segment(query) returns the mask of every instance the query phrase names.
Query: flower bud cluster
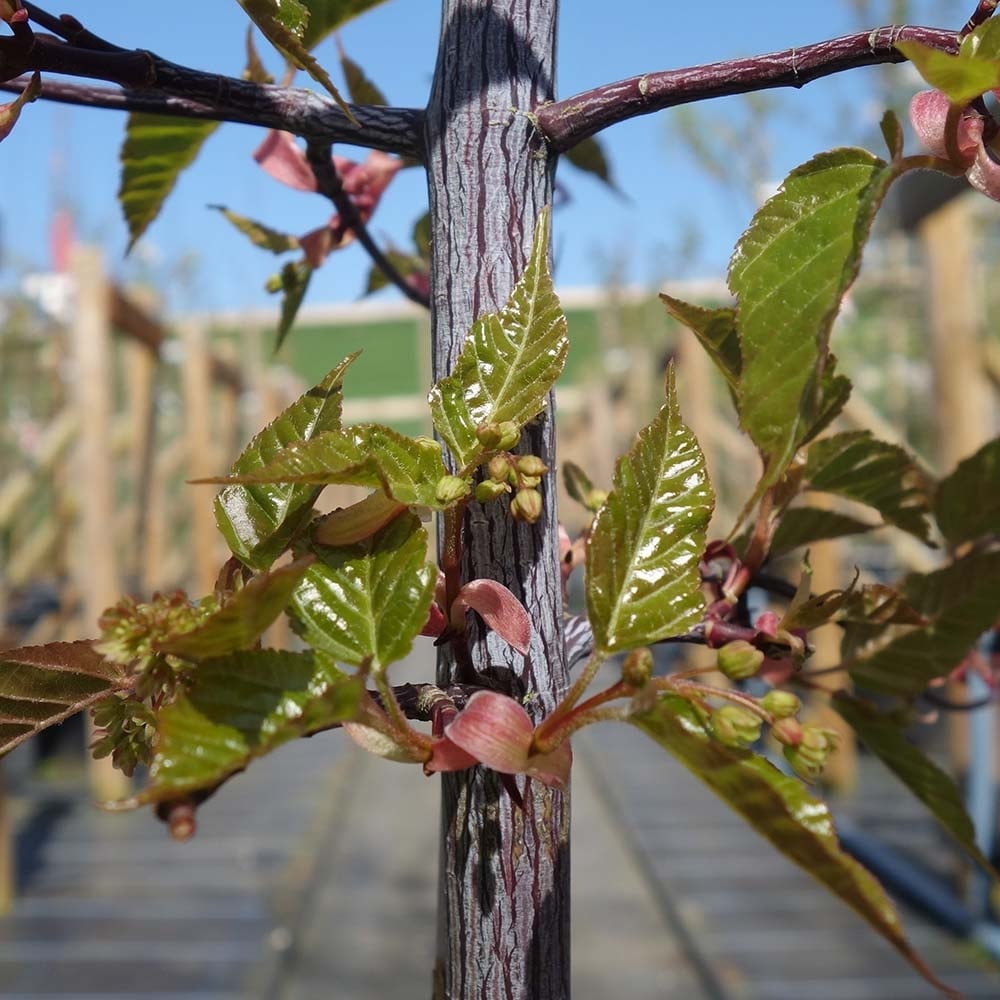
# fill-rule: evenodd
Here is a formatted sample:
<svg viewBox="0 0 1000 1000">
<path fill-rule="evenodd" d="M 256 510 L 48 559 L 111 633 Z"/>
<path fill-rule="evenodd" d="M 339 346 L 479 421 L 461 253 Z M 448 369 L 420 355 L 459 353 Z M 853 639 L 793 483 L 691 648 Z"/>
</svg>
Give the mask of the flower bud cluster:
<svg viewBox="0 0 1000 1000">
<path fill-rule="evenodd" d="M 536 523 L 542 515 L 542 498 L 537 489 L 543 476 L 550 470 L 540 457 L 535 455 L 514 455 L 509 450 L 519 442 L 520 430 L 514 422 L 502 422 L 497 424 L 484 424 L 477 428 L 477 437 L 486 448 L 497 450 L 485 464 L 486 477 L 475 489 L 475 500 L 485 504 L 497 499 L 505 493 L 514 493 L 510 505 L 510 511 L 513 518 L 526 523 Z"/>
</svg>

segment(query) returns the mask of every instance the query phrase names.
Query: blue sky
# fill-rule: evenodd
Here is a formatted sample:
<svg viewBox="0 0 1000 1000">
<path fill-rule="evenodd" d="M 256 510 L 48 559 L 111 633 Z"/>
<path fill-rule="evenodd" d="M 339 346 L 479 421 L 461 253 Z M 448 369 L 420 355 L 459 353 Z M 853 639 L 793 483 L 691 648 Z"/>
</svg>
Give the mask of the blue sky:
<svg viewBox="0 0 1000 1000">
<path fill-rule="evenodd" d="M 105 247 L 112 269 L 124 275 L 148 272 L 170 281 L 173 304 L 178 309 L 254 306 L 270 302 L 262 283 L 276 270 L 274 258 L 252 247 L 206 204 L 218 202 L 291 232 L 306 231 L 328 216 L 326 204 L 315 195 L 288 193 L 257 169 L 250 156 L 264 133 L 246 126 L 226 125 L 210 139 L 196 164 L 186 172 L 147 236 L 145 251 L 124 262 L 126 233 L 115 200 L 124 115 L 37 103 L 28 108 L 14 133 L 1 147 L 3 265 L 8 275 L 47 264 L 47 226 L 55 193 L 53 162 L 63 160 L 61 185 L 77 213 L 79 235 Z M 564 163 L 558 176 L 571 198 L 555 217 L 557 280 L 561 286 L 602 284 L 613 270 L 631 282 L 650 284 L 675 276 L 710 276 L 722 273 L 731 246 L 750 218 L 751 202 L 738 191 L 705 177 L 688 154 L 675 148 L 667 112 L 621 124 L 601 135 L 625 200 Z M 707 7 L 669 0 L 561 0 L 558 88 L 560 98 L 632 74 L 775 50 L 857 29 L 850 2 L 789 0 L 716 0 L 714 23 L 705 23 Z M 246 17 L 235 0 L 205 0 L 190 4 L 138 3 L 121 0 L 56 0 L 54 9 L 73 13 L 92 29 L 124 46 L 147 47 L 176 62 L 238 75 L 243 66 Z M 873 96 L 878 70 L 865 70 L 781 93 L 782 112 L 769 132 L 770 161 L 776 179 L 820 149 L 868 138 L 883 109 Z M 440 6 L 433 0 L 393 0 L 343 28 L 343 45 L 394 103 L 419 107 L 426 101 L 437 38 Z M 402 244 L 427 203 L 422 171 L 413 169 L 398 176 L 371 225 L 374 233 Z M 312 283 L 309 302 L 351 301 L 359 296 L 369 264 L 362 250 L 354 247 L 332 257 Z M 745 99 L 729 98 L 706 105 L 702 124 L 708 136 L 742 117 Z M 970 1 L 915 4 L 922 23 L 958 25 Z M 316 53 L 335 67 L 333 46 L 328 41 Z M 739 162 L 745 150 L 719 150 Z M 364 152 L 339 147 L 346 156 Z"/>
</svg>

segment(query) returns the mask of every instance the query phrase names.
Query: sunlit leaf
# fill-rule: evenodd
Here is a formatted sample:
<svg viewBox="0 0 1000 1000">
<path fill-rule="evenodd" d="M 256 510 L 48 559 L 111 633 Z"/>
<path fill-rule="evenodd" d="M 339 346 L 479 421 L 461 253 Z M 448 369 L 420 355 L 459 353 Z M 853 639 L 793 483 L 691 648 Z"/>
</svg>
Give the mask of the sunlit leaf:
<svg viewBox="0 0 1000 1000">
<path fill-rule="evenodd" d="M 222 606 L 193 630 L 158 643 L 156 648 L 161 652 L 173 654 L 191 660 L 202 660 L 226 655 L 252 646 L 290 603 L 293 591 L 312 562 L 312 558 L 301 558 L 287 565 L 252 578 Z"/>
<path fill-rule="evenodd" d="M 245 564 L 257 569 L 266 569 L 287 545 L 293 536 L 311 516 L 312 506 L 320 490 L 313 485 L 268 484 L 227 485 L 219 492 L 215 502 L 216 521 L 230 548 Z M 292 442 L 308 440 L 318 434 L 338 429 L 341 422 L 343 375 L 358 355 L 353 353 L 330 372 L 322 381 L 289 407 L 253 439 L 231 468 L 234 475 L 244 475 L 260 470 Z"/>
<path fill-rule="evenodd" d="M 129 250 L 133 247 L 159 213 L 166 199 L 174 187 L 181 172 L 194 161 L 206 140 L 218 127 L 218 123 L 147 114 L 131 113 L 128 118 L 124 143 L 120 155 L 122 168 L 118 197 L 130 233 Z"/>
<path fill-rule="evenodd" d="M 360 65 L 346 55 L 341 46 L 339 52 L 340 61 L 350 99 L 354 104 L 363 105 L 386 106 L 388 102 L 384 94 L 366 75 Z"/>
<path fill-rule="evenodd" d="M 706 309 L 661 293 L 660 298 L 664 303 L 669 314 L 694 334 L 733 390 L 738 390 L 742 366 L 742 357 L 736 320 L 736 310 L 728 307 Z"/>
<path fill-rule="evenodd" d="M 131 680 L 124 667 L 107 661 L 94 650 L 89 642 L 70 642 L 0 651 L 0 756 L 47 727 L 57 724 L 77 713 L 130 686 Z"/>
<path fill-rule="evenodd" d="M 348 21 L 385 1 L 386 0 L 299 0 L 310 12 L 309 21 L 303 36 L 303 43 L 311 50 L 337 28 Z"/>
<path fill-rule="evenodd" d="M 926 515 L 930 506 L 928 477 L 902 447 L 877 440 L 867 431 L 853 431 L 835 435 L 813 443 L 809 448 L 805 473 L 808 488 L 847 497 L 872 507 L 887 521 L 925 541 L 930 540 L 930 530 Z"/>
<path fill-rule="evenodd" d="M 801 782 L 780 772 L 769 762 L 750 751 L 727 747 L 711 737 L 691 704 L 675 696 L 666 696 L 649 712 L 633 717 L 632 722 L 667 750 L 780 851 L 856 911 L 933 984 L 955 997 L 933 974 L 906 939 L 898 914 L 881 886 L 869 872 L 841 849 L 831 814 L 825 803 L 812 797 Z"/>
<path fill-rule="evenodd" d="M 417 517 L 407 512 L 391 521 L 383 530 L 354 545 L 332 548 L 315 546 L 318 562 L 309 569 L 296 591 L 293 602 L 297 631 L 314 648 L 325 651 L 344 663 L 359 665 L 370 659 L 375 670 L 382 669 L 406 655 L 427 619 L 437 577 L 437 568 L 427 562 L 427 536 Z"/>
<path fill-rule="evenodd" d="M 208 206 L 218 211 L 236 228 L 242 233 L 255 245 L 276 254 L 288 252 L 299 248 L 299 240 L 295 236 L 275 230 L 259 222 L 231 211 L 225 206 L 216 204 Z"/>
<path fill-rule="evenodd" d="M 706 532 L 715 502 L 703 455 L 692 432 L 681 422 L 672 367 L 667 375 L 666 402 L 652 423 L 641 431 L 632 449 L 617 462 L 612 490 L 596 517 L 587 549 L 586 573 L 588 614 L 597 647 L 609 651 L 648 644 L 696 625 L 705 609 L 697 567 L 706 545 Z"/>
<path fill-rule="evenodd" d="M 193 676 L 192 689 L 159 714 L 159 737 L 150 776 L 150 786 L 137 797 L 136 803 L 164 801 L 214 786 L 258 758 L 291 740 L 354 718 L 363 689 L 360 678 L 350 677 L 335 668 L 326 658 L 310 653 L 259 650 L 237 652 L 225 657 L 202 662 Z"/>
<path fill-rule="evenodd" d="M 984 93 L 1000 86 L 1000 69 L 997 22 L 991 19 L 985 22 L 963 39 L 959 53 L 947 53 L 915 41 L 901 41 L 896 43 L 896 48 L 911 61 L 924 80 L 933 88 L 946 94 L 953 104 L 964 105 Z"/>
<path fill-rule="evenodd" d="M 970 457 L 960 462 L 953 472 L 939 483 L 934 500 L 934 512 L 939 528 L 950 545 L 955 546 L 984 535 L 1000 535 L 1000 438 L 995 438 Z"/>
<path fill-rule="evenodd" d="M 831 424 L 842 411 L 851 396 L 853 384 L 847 377 L 838 373 L 836 369 L 836 357 L 829 353 L 819 384 L 816 410 L 803 435 L 797 443 L 800 447 L 809 443 Z"/>
<path fill-rule="evenodd" d="M 530 258 L 503 311 L 478 318 L 468 334 L 452 374 L 440 380 L 432 389 L 429 398 L 435 428 L 449 448 L 459 470 L 473 466 L 484 451 L 475 433 L 479 424 L 511 421 L 522 427 L 544 407 L 548 393 L 563 369 L 569 345 L 566 320 L 554 291 L 548 265 L 549 229 L 549 209 L 539 215 Z"/>
<path fill-rule="evenodd" d="M 729 285 L 739 301 L 737 319 L 743 363 L 739 392 L 740 421 L 766 459 L 765 485 L 775 482 L 814 423 L 820 409 L 819 384 L 826 367 L 830 331 L 844 295 L 856 277 L 863 248 L 877 209 L 897 171 L 895 167 L 860 149 L 838 149 L 818 156 L 790 173 L 778 193 L 760 209 L 737 245 L 730 264 Z"/>
</svg>

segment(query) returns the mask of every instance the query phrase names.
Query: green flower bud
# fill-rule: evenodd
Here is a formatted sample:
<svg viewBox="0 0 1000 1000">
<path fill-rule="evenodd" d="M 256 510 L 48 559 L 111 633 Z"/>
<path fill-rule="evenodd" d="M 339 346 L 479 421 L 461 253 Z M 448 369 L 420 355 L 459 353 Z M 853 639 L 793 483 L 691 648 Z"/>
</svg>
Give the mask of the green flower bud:
<svg viewBox="0 0 1000 1000">
<path fill-rule="evenodd" d="M 447 475 L 441 478 L 437 484 L 435 494 L 438 501 L 443 504 L 451 503 L 460 499 L 470 493 L 470 485 L 466 480 L 456 476 Z"/>
<path fill-rule="evenodd" d="M 725 745 L 733 747 L 747 747 L 759 740 L 761 728 L 761 719 L 749 709 L 735 705 L 726 705 L 712 712 L 711 721 L 712 732 L 718 740 Z"/>
<path fill-rule="evenodd" d="M 803 727 L 801 742 L 796 746 L 785 746 L 783 753 L 796 774 L 808 781 L 813 781 L 821 776 L 828 758 L 836 748 L 838 737 L 833 731 L 811 726 Z"/>
<path fill-rule="evenodd" d="M 498 483 L 502 483 L 506 481 L 511 470 L 511 463 L 508 455 L 504 454 L 499 454 L 492 457 L 487 465 L 487 469 L 490 479 Z"/>
<path fill-rule="evenodd" d="M 520 439 L 521 430 L 514 421 L 504 421 L 497 424 L 501 437 L 496 447 L 502 450 L 509 450 L 515 447 Z"/>
<path fill-rule="evenodd" d="M 801 701 L 796 695 L 790 692 L 781 690 L 771 690 L 761 699 L 761 704 L 764 709 L 777 719 L 783 719 L 795 716 L 801 710 Z"/>
<path fill-rule="evenodd" d="M 737 640 L 728 643 L 720 648 L 717 655 L 717 666 L 720 672 L 732 680 L 741 680 L 751 677 L 757 673 L 764 660 L 764 653 L 745 640 Z"/>
<path fill-rule="evenodd" d="M 476 436 L 480 443 L 487 449 L 492 450 L 497 449 L 504 436 L 499 424 L 493 423 L 485 423 L 478 426 L 476 430 Z"/>
<path fill-rule="evenodd" d="M 519 485 L 523 488 L 535 488 L 540 484 L 541 476 L 522 475 L 520 477 Z"/>
<path fill-rule="evenodd" d="M 604 504 L 608 495 L 607 491 L 598 489 L 593 489 L 586 494 L 585 504 L 588 509 L 596 513 Z"/>
<path fill-rule="evenodd" d="M 642 647 L 632 651 L 626 658 L 622 665 L 622 681 L 631 688 L 640 689 L 646 685 L 652 673 L 653 665 L 653 657 L 651 652 L 648 648 Z"/>
<path fill-rule="evenodd" d="M 517 520 L 531 524 L 537 522 L 541 516 L 543 508 L 541 495 L 535 489 L 522 489 L 517 492 L 510 505 L 511 515 Z"/>
<path fill-rule="evenodd" d="M 538 456 L 532 455 L 524 455 L 517 458 L 516 463 L 517 470 L 524 476 L 540 477 L 549 471 L 547 466 Z"/>
<path fill-rule="evenodd" d="M 475 489 L 475 499 L 481 503 L 489 503 L 505 493 L 509 492 L 509 487 L 505 484 L 491 480 L 487 480 L 478 484 Z"/>
<path fill-rule="evenodd" d="M 803 726 L 793 717 L 776 719 L 771 730 L 772 734 L 777 741 L 787 747 L 798 747 L 803 741 Z"/>
</svg>

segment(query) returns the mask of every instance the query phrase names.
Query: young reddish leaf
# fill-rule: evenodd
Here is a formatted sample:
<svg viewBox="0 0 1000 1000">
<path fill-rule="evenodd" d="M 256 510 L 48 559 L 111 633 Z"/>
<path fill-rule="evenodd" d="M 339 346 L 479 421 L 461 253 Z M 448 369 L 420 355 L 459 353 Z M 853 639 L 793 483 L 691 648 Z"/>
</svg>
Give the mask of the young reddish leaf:
<svg viewBox="0 0 1000 1000">
<path fill-rule="evenodd" d="M 477 579 L 467 583 L 461 588 L 455 602 L 461 614 L 466 607 L 477 612 L 487 625 L 510 645 L 523 655 L 527 654 L 531 642 L 532 628 L 530 618 L 525 608 L 508 588 L 496 581 L 485 579 Z"/>
<path fill-rule="evenodd" d="M 289 133 L 271 129 L 253 154 L 254 160 L 274 179 L 296 190 L 311 192 L 318 190 L 315 176 L 303 150 L 299 147 L 294 136 Z"/>
<path fill-rule="evenodd" d="M 0 651 L 0 756 L 42 730 L 56 724 L 118 692 L 129 688 L 132 680 L 124 667 L 108 661 L 94 651 L 91 643 L 80 641 Z"/>
<path fill-rule="evenodd" d="M 30 82 L 20 94 L 11 102 L 0 104 L 0 142 L 10 134 L 18 120 L 25 105 L 37 99 L 41 90 L 41 78 L 40 73 L 36 71 L 32 76 Z"/>
</svg>

